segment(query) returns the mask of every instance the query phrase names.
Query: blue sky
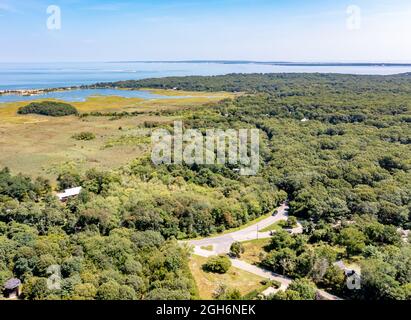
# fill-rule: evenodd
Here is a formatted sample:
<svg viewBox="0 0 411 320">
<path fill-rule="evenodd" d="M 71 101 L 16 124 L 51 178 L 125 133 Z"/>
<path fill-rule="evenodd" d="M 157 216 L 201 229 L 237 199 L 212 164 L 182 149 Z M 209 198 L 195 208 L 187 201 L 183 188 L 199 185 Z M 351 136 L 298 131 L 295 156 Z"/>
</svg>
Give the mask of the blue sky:
<svg viewBox="0 0 411 320">
<path fill-rule="evenodd" d="M 155 60 L 226 59 L 232 60 L 309 61 L 360 61 L 411 62 L 411 1 L 407 0 L 251 0 L 117 0 L 0 0 L 0 29 L 2 33 L 0 55 L 0 62 L 71 61 Z M 48 5 L 57 5 L 61 8 L 62 20 L 62 30 L 48 30 L 46 22 L 49 16 L 46 11 Z M 347 9 L 351 4 L 361 8 L 361 25 L 353 30 L 347 27 Z"/>
</svg>

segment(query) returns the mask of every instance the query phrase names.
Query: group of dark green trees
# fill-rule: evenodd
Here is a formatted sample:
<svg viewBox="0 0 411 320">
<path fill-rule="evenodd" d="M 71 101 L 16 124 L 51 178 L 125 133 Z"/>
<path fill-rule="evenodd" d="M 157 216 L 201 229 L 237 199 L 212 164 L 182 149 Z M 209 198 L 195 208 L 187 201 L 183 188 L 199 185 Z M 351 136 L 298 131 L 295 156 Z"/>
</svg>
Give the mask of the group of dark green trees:
<svg viewBox="0 0 411 320">
<path fill-rule="evenodd" d="M 44 101 L 40 102 L 33 102 L 26 106 L 19 108 L 18 113 L 23 115 L 30 114 L 44 115 L 45 116 L 59 117 L 71 115 L 77 115 L 78 113 L 77 109 L 71 105 L 66 103 L 61 102 L 49 101 Z"/>
</svg>

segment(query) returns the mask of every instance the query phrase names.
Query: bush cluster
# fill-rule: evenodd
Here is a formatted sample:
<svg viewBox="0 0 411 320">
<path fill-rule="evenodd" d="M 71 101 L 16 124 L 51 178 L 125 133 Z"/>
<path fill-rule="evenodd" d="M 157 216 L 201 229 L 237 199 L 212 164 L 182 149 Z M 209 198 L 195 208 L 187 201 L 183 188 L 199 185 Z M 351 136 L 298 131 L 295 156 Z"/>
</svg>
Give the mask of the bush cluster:
<svg viewBox="0 0 411 320">
<path fill-rule="evenodd" d="M 222 274 L 227 273 L 231 266 L 231 262 L 229 258 L 225 256 L 214 256 L 209 258 L 205 264 L 203 265 L 203 269 L 206 271 L 214 273 L 218 273 Z"/>
<path fill-rule="evenodd" d="M 22 107 L 18 110 L 18 114 L 35 114 L 48 116 L 59 117 L 71 115 L 77 115 L 78 113 L 77 109 L 71 105 L 66 103 L 49 101 L 45 101 L 41 102 L 33 102 L 26 106 Z"/>
<path fill-rule="evenodd" d="M 76 140 L 83 141 L 87 141 L 94 140 L 96 137 L 94 133 L 90 132 L 80 132 L 80 133 L 73 135 L 72 138 Z"/>
</svg>

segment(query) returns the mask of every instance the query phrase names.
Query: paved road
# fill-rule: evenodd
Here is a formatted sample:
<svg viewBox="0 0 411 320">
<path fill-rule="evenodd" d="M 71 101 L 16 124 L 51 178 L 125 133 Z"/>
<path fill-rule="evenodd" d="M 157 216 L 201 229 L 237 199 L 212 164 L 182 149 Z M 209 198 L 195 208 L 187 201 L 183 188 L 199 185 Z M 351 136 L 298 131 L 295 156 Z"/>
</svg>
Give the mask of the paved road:
<svg viewBox="0 0 411 320">
<path fill-rule="evenodd" d="M 280 290 L 286 290 L 292 281 L 292 279 L 283 276 L 275 273 L 271 271 L 261 268 L 238 259 L 230 259 L 233 267 L 243 270 L 264 278 L 277 281 L 282 284 Z M 194 253 L 196 255 L 204 257 L 208 257 L 214 255 L 214 254 L 207 250 L 203 250 L 196 247 Z"/>
<path fill-rule="evenodd" d="M 190 245 L 194 246 L 196 252 L 202 253 L 201 255 L 207 254 L 202 251 L 207 251 L 209 256 L 219 254 L 229 253 L 231 245 L 236 241 L 241 242 L 259 239 L 271 238 L 270 232 L 259 232 L 259 231 L 279 221 L 285 221 L 289 218 L 287 213 L 289 208 L 285 203 L 278 209 L 276 214 L 265 219 L 253 225 L 238 231 L 215 237 L 198 240 L 187 241 Z M 299 224 L 298 228 L 294 229 L 292 233 L 302 233 L 302 228 Z M 201 247 L 205 247 L 208 246 L 213 246 L 213 251 L 202 250 Z"/>
<path fill-rule="evenodd" d="M 189 241 L 185 242 L 194 247 L 194 254 L 203 257 L 208 257 L 216 255 L 229 253 L 232 243 L 237 241 L 242 242 L 258 239 L 271 238 L 270 232 L 258 232 L 261 230 L 279 221 L 286 221 L 288 218 L 288 210 L 289 208 L 285 203 L 278 209 L 276 214 L 265 219 L 253 225 L 238 231 L 215 237 Z M 234 267 L 268 279 L 277 281 L 282 284 L 280 290 L 286 290 L 291 283 L 292 279 L 237 259 L 230 259 Z M 318 290 L 318 295 L 319 293 L 324 300 L 340 300 L 339 298 L 329 294 L 322 290 Z M 300 223 L 296 228 L 292 230 L 292 234 L 299 234 L 304 231 Z M 213 246 L 213 251 L 205 250 L 200 247 Z"/>
<path fill-rule="evenodd" d="M 244 261 L 237 259 L 230 259 L 233 267 L 246 271 L 261 277 L 279 282 L 281 285 L 279 289 L 268 290 L 264 295 L 268 296 L 275 293 L 279 291 L 285 291 L 292 282 L 293 280 L 285 276 L 280 275 L 273 272 L 248 263 Z M 330 294 L 323 290 L 317 290 L 317 294 L 321 300 L 342 300 L 338 297 Z M 207 250 L 198 249 L 194 251 L 194 254 L 204 257 L 208 257 L 214 254 Z"/>
</svg>

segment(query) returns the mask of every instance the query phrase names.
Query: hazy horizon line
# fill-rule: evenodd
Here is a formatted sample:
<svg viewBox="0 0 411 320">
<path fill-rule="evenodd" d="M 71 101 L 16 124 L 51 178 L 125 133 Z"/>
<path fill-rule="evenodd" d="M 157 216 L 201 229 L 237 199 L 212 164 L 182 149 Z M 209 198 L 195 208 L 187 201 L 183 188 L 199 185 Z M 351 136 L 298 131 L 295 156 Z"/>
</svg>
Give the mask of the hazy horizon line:
<svg viewBox="0 0 411 320">
<path fill-rule="evenodd" d="M 265 60 L 219 59 L 190 59 L 188 60 L 184 59 L 182 60 L 97 60 L 91 61 L 83 60 L 61 61 L 0 61 L 0 64 L 44 64 L 51 63 L 49 64 L 60 63 L 210 63 L 233 64 L 269 64 L 274 65 L 301 66 L 305 65 L 310 66 L 362 66 L 385 66 L 383 65 L 392 66 L 411 66 L 411 61 L 358 61 L 360 60 L 352 61 L 303 61 L 269 60 Z"/>
</svg>

